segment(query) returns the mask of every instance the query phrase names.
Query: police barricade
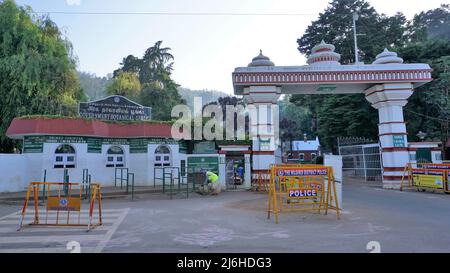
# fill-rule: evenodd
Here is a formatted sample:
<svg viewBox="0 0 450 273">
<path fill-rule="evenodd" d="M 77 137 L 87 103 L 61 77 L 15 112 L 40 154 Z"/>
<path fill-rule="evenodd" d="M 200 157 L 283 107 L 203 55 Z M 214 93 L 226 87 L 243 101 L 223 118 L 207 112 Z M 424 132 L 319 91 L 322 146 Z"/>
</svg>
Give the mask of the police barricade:
<svg viewBox="0 0 450 273">
<path fill-rule="evenodd" d="M 450 193 L 450 178 L 449 180 L 450 172 L 450 164 L 424 163 L 407 163 L 402 178 L 400 189 L 402 192 L 406 179 L 408 183 L 407 186 L 410 188 L 415 188 L 418 190 L 424 190 L 429 189 L 438 190 L 446 193 Z"/>
<path fill-rule="evenodd" d="M 87 227 L 87 231 L 98 226 L 102 225 L 102 218 L 101 189 L 99 184 L 93 183 L 90 186 L 90 191 L 89 207 L 87 211 L 87 215 L 82 215 L 82 203 L 83 185 L 79 183 L 63 182 L 31 182 L 28 188 L 25 201 L 21 212 L 21 216 L 18 231 L 25 225 L 32 226 L 50 226 L 73 227 Z M 46 198 L 41 200 L 45 205 L 45 212 L 40 214 L 39 205 L 39 194 L 40 190 L 46 190 Z M 27 211 L 31 196 L 33 204 L 33 216 L 30 223 L 24 223 L 28 220 Z M 98 207 L 95 209 L 96 201 Z M 63 189 L 67 187 L 67 192 Z M 96 215 L 93 214 L 96 210 Z"/>
<path fill-rule="evenodd" d="M 264 192 L 268 192 L 269 188 L 270 174 L 270 170 L 267 170 L 267 172 L 253 173 L 251 177 L 252 177 L 251 184 L 251 188 L 253 191 Z"/>
<path fill-rule="evenodd" d="M 275 215 L 275 222 L 278 223 L 279 214 L 285 212 L 315 212 L 320 214 L 323 210 L 327 215 L 329 210 L 334 210 L 338 220 L 340 217 L 340 212 L 339 201 L 337 197 L 336 189 L 332 167 L 328 167 L 320 165 L 304 165 L 283 164 L 279 165 L 271 165 L 270 170 L 270 179 L 268 199 L 268 219 L 272 213 Z"/>
</svg>

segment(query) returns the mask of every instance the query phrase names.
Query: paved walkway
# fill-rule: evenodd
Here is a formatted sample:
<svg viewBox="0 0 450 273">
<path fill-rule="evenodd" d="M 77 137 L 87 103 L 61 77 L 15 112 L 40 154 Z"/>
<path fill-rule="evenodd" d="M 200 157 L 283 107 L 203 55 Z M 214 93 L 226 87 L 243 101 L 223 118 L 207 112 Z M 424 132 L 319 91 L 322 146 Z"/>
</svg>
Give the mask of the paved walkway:
<svg viewBox="0 0 450 273">
<path fill-rule="evenodd" d="M 141 195 L 134 201 L 118 199 L 106 200 L 103 205 L 108 212 L 109 225 L 96 230 L 100 237 L 96 239 L 84 231 L 76 232 L 66 229 L 57 232 L 52 230 L 30 228 L 21 233 L 13 230 L 17 227 L 18 219 L 16 215 L 10 215 L 0 221 L 0 250 L 25 252 L 34 251 L 66 251 L 67 240 L 79 239 L 82 252 L 272 252 L 368 252 L 367 248 L 368 242 L 375 241 L 380 244 L 382 252 L 450 252 L 450 195 L 440 194 L 386 190 L 379 187 L 344 182 L 343 200 L 344 210 L 341 220 L 336 220 L 335 214 L 321 215 L 307 213 L 299 214 L 283 214 L 280 218 L 280 224 L 275 224 L 273 219 L 267 219 L 266 207 L 267 196 L 261 193 L 247 192 L 224 192 L 217 197 L 192 194 L 189 199 L 177 198 L 171 200 L 166 196 L 157 194 Z M 0 206 L 0 217 L 19 210 L 19 206 Z M 113 230 L 109 224 L 116 226 Z M 45 241 L 48 235 L 50 242 Z"/>
<path fill-rule="evenodd" d="M 87 228 L 74 228 L 30 226 L 25 226 L 19 231 L 17 231 L 20 218 L 19 212 L 15 212 L 0 218 L 0 253 L 52 253 L 76 251 L 75 247 L 80 246 L 80 252 L 101 252 L 111 237 L 127 215 L 129 209 L 107 209 L 103 211 L 103 225 L 91 230 L 87 233 Z M 23 223 L 27 224 L 32 222 L 34 215 L 32 210 L 28 210 Z M 84 224 L 88 222 L 87 211 L 83 210 L 80 217 L 80 223 Z M 69 219 L 70 223 L 77 223 L 78 218 L 78 214 L 72 212 Z M 47 219 L 48 223 L 56 223 L 56 213 L 51 213 Z M 66 218 L 67 213 L 61 213 L 59 214 L 60 221 Z M 40 216 L 41 222 L 45 221 L 45 214 L 41 212 Z M 94 216 L 93 223 L 98 222 L 98 218 Z"/>
<path fill-rule="evenodd" d="M 0 193 L 0 204 L 9 203 L 23 203 L 26 196 L 26 191 L 20 191 L 22 192 Z M 125 185 L 123 188 L 117 187 L 101 187 L 102 195 L 106 198 L 110 198 L 125 197 L 127 194 Z M 139 194 L 154 193 L 162 192 L 162 186 L 155 186 L 157 187 L 149 186 L 135 186 L 135 195 Z M 58 193 L 56 190 L 51 193 L 53 195 L 57 195 Z M 129 189 L 128 195 L 131 196 L 131 186 Z M 72 193 L 76 193 L 78 191 L 73 189 Z M 39 197 L 41 198 L 43 192 L 40 192 Z"/>
</svg>

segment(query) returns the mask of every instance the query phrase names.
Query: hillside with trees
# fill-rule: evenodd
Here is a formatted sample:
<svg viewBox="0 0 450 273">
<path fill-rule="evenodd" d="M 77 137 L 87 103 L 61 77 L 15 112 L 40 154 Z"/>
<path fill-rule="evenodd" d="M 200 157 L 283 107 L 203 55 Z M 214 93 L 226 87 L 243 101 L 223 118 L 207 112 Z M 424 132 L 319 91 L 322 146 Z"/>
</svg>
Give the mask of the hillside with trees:
<svg viewBox="0 0 450 273">
<path fill-rule="evenodd" d="M 202 100 L 202 106 L 208 104 L 212 102 L 218 101 L 219 98 L 228 96 L 228 94 L 223 92 L 212 90 L 192 90 L 187 88 L 179 87 L 178 90 L 180 94 L 186 102 L 186 105 L 193 109 L 193 104 L 195 96 L 196 97 L 200 97 Z"/>
<path fill-rule="evenodd" d="M 99 77 L 94 74 L 86 72 L 78 71 L 78 77 L 80 84 L 88 99 L 90 101 L 101 99 L 107 95 L 107 87 L 110 83 L 112 76 L 109 75 L 105 77 Z"/>
</svg>

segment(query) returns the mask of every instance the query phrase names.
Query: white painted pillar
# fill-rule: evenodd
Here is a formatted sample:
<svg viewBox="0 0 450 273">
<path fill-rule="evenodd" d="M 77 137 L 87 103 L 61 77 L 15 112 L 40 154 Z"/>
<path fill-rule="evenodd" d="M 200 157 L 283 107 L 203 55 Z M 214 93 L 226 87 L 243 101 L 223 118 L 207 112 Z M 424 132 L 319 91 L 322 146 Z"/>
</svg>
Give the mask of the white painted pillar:
<svg viewBox="0 0 450 273">
<path fill-rule="evenodd" d="M 407 99 L 413 94 L 413 87 L 411 83 L 401 83 L 397 84 L 382 84 L 373 86 L 365 91 L 366 98 L 379 113 L 379 138 L 381 145 L 381 150 L 383 170 L 383 187 L 396 189 L 400 187 L 401 179 L 405 166 L 409 161 L 408 147 L 406 126 L 404 122 L 403 113 L 403 108 L 407 103 Z"/>
<path fill-rule="evenodd" d="M 250 116 L 250 131 L 252 142 L 252 146 L 253 174 L 266 173 L 271 164 L 275 164 L 275 151 L 278 146 L 279 136 L 278 138 L 279 131 L 278 127 L 279 121 L 279 115 L 277 102 L 281 94 L 281 88 L 274 86 L 251 86 L 244 89 L 244 97 L 248 104 L 248 108 Z"/>
<path fill-rule="evenodd" d="M 224 191 L 226 188 L 226 155 L 224 154 L 219 154 L 219 172 L 218 177 L 219 175 L 219 181 L 221 185 L 221 187 Z"/>
<path fill-rule="evenodd" d="M 250 189 L 251 187 L 251 165 L 250 160 L 251 162 L 250 155 L 251 154 L 244 154 L 245 169 L 244 174 L 244 188 L 246 189 Z"/>
</svg>

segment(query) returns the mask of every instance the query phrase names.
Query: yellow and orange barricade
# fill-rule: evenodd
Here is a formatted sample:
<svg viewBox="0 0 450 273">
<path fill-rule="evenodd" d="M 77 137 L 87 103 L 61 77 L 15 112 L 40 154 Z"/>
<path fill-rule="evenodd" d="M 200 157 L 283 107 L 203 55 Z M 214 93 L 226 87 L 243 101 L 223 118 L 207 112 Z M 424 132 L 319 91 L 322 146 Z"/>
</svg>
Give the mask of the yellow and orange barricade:
<svg viewBox="0 0 450 273">
<path fill-rule="evenodd" d="M 278 223 L 280 213 L 287 212 L 315 212 L 320 214 L 323 210 L 327 214 L 329 210 L 334 210 L 338 220 L 340 217 L 340 212 L 339 201 L 337 197 L 336 189 L 332 167 L 317 165 L 304 165 L 283 164 L 279 165 L 271 165 L 270 170 L 270 179 L 268 199 L 268 217 L 270 220 L 270 215 L 274 213 L 276 223 Z"/>
<path fill-rule="evenodd" d="M 90 186 L 90 194 L 88 214 L 88 219 L 82 219 L 86 221 L 81 221 L 82 208 L 82 201 L 83 185 L 79 183 L 49 182 L 31 182 L 28 188 L 25 201 L 21 212 L 21 216 L 18 231 L 25 225 L 34 226 L 50 226 L 73 227 L 87 227 L 88 231 L 93 228 L 102 225 L 102 202 L 101 189 L 99 184 L 93 183 Z M 34 207 L 34 216 L 31 223 L 23 223 L 26 219 L 27 210 L 31 196 Z M 46 191 L 46 200 L 42 200 L 45 204 L 45 214 L 40 214 L 39 207 L 39 193 L 41 189 Z M 94 216 L 95 211 L 99 214 Z M 95 209 L 96 201 L 98 207 Z"/>
<path fill-rule="evenodd" d="M 406 180 L 408 188 L 416 188 L 419 190 L 431 189 L 441 191 L 446 193 L 450 193 L 450 164 L 424 163 L 407 163 L 402 178 L 400 189 L 402 191 L 404 187 Z"/>
</svg>

